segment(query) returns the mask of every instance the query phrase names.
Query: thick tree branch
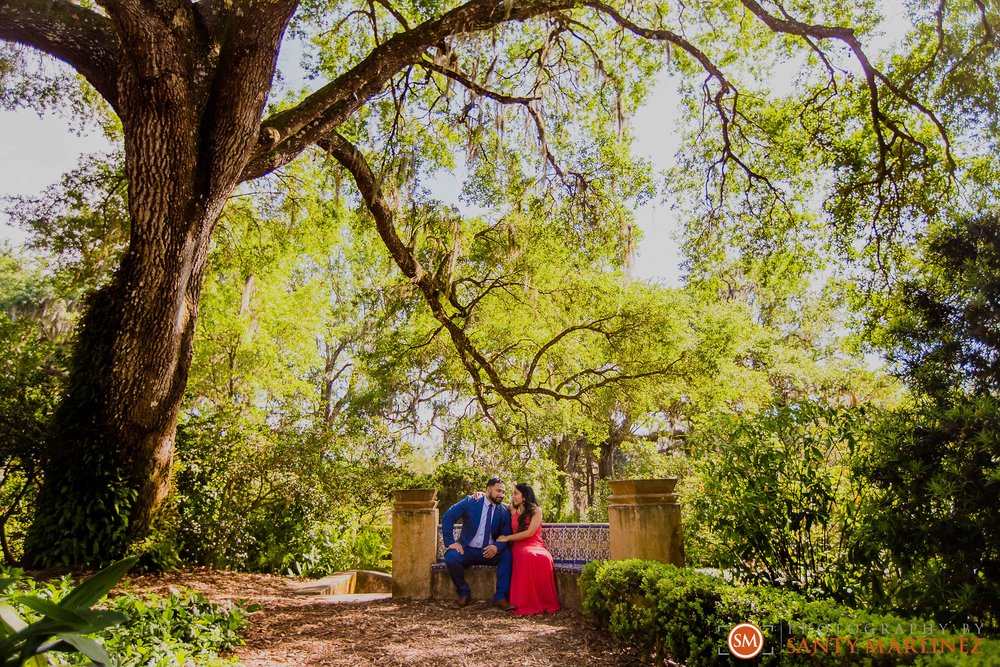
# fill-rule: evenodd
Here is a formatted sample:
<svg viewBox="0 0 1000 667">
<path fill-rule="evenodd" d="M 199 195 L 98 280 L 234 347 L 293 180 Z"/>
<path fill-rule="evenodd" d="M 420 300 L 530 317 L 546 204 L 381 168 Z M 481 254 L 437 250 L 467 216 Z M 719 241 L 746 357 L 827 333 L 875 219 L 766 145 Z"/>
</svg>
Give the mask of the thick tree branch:
<svg viewBox="0 0 1000 667">
<path fill-rule="evenodd" d="M 16 42 L 30 46 L 66 62 L 82 75 L 117 112 L 119 107 L 117 79 L 121 54 L 120 43 L 109 20 L 92 11 L 63 0 L 0 0 L 0 40 Z"/>
<path fill-rule="evenodd" d="M 231 11 L 214 78 L 209 105 L 208 143 L 212 152 L 212 164 L 222 165 L 222 171 L 212 175 L 213 189 L 228 189 L 238 182 L 244 167 L 252 154 L 256 133 L 273 80 L 279 48 L 287 25 L 298 4 L 298 0 L 255 0 Z"/>
<path fill-rule="evenodd" d="M 489 418 L 490 406 L 486 399 L 486 391 L 494 392 L 514 407 L 519 405 L 518 396 L 533 395 L 565 400 L 580 400 L 589 392 L 616 382 L 639 379 L 667 373 L 680 359 L 670 363 L 664 367 L 636 373 L 611 372 L 616 369 L 586 369 L 561 382 L 555 390 L 539 386 L 531 386 L 534 372 L 544 354 L 571 333 L 578 331 L 592 331 L 608 336 L 613 335 L 599 326 L 610 318 L 567 328 L 542 346 L 532 360 L 524 381 L 518 385 L 505 384 L 494 366 L 474 344 L 460 325 L 445 312 L 442 303 L 443 288 L 427 270 L 423 268 L 396 232 L 392 210 L 382 193 L 376 178 L 359 149 L 338 134 L 334 133 L 329 137 L 316 143 L 326 150 L 353 175 L 367 207 L 375 219 L 376 229 L 397 265 L 409 279 L 419 287 L 434 316 L 449 333 L 462 361 L 472 378 L 477 398 Z M 576 391 L 568 393 L 559 390 L 571 384 L 576 385 Z M 580 383 L 580 378 L 595 377 L 599 379 L 589 384 Z"/>
<path fill-rule="evenodd" d="M 434 316 L 450 334 L 462 361 L 477 385 L 482 384 L 482 374 L 486 374 L 492 384 L 499 387 L 504 386 L 496 371 L 470 340 L 463 329 L 445 311 L 441 300 L 444 290 L 436 282 L 433 275 L 424 268 L 398 236 L 393 220 L 393 211 L 384 196 L 374 174 L 360 150 L 338 134 L 332 133 L 329 137 L 316 143 L 327 151 L 351 173 L 376 224 L 376 229 L 397 265 L 408 278 L 420 289 Z"/>
<path fill-rule="evenodd" d="M 193 90 L 199 83 L 198 69 L 193 66 L 200 55 L 198 48 L 197 21 L 193 5 L 187 0 L 101 0 L 100 4 L 106 11 L 128 57 L 126 71 L 131 71 L 147 90 L 154 87 Z M 178 80 L 166 86 L 161 83 L 165 78 Z"/>
<path fill-rule="evenodd" d="M 249 180 L 263 175 L 289 162 L 308 146 L 321 140 L 382 89 L 404 66 L 418 62 L 425 50 L 449 36 L 485 30 L 506 22 L 521 21 L 550 12 L 575 6 L 579 0 L 525 0 L 507 3 L 494 0 L 472 0 L 436 19 L 425 22 L 408 31 L 398 33 L 371 51 L 366 58 L 346 72 L 299 103 L 296 107 L 274 114 L 262 124 L 257 153 L 244 172 L 242 180 Z"/>
</svg>

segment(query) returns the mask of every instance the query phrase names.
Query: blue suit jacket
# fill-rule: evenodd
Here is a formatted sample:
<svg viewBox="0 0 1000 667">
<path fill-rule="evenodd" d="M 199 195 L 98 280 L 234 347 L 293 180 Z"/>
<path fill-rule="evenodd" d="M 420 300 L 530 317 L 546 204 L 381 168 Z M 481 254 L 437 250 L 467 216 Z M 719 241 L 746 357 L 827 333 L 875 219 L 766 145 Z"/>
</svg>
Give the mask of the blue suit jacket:
<svg viewBox="0 0 1000 667">
<path fill-rule="evenodd" d="M 462 518 L 462 526 L 460 535 L 457 541 L 464 547 L 468 546 L 478 532 L 483 506 L 487 502 L 485 496 L 476 501 L 471 496 L 467 496 L 447 510 L 441 520 L 441 526 L 445 549 L 456 541 L 454 537 L 454 522 Z M 511 535 L 511 515 L 505 506 L 501 503 L 494 511 L 492 519 L 492 538 L 494 542 L 499 535 Z M 509 543 L 497 543 L 498 553 L 509 547 Z"/>
</svg>

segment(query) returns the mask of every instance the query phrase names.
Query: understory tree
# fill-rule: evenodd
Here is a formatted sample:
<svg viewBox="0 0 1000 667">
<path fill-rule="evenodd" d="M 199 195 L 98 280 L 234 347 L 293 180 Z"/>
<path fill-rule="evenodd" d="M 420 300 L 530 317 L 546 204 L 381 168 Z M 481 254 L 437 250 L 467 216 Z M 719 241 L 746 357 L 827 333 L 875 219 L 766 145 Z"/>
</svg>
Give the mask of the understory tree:
<svg viewBox="0 0 1000 667">
<path fill-rule="evenodd" d="M 485 414 L 535 395 L 570 401 L 615 382 L 669 370 L 648 358 L 641 369 L 602 365 L 581 369 L 548 364 L 564 344 L 587 345 L 587 337 L 612 341 L 626 318 L 600 311 L 567 327 L 554 320 L 547 339 L 503 340 L 494 348 L 476 326 L 489 293 L 510 288 L 488 263 L 506 233 L 509 253 L 522 247 L 516 229 L 541 225 L 557 232 L 577 263 L 615 270 L 634 237 L 629 210 L 643 171 L 627 157 L 630 140 L 625 121 L 642 99 L 653 74 L 662 67 L 681 78 L 680 92 L 692 109 L 704 109 L 702 151 L 688 162 L 692 173 L 706 173 L 720 196 L 746 192 L 752 211 L 785 207 L 794 214 L 796 186 L 771 173 L 767 147 L 784 143 L 800 122 L 817 147 L 838 151 L 841 117 L 851 118 L 850 134 L 874 146 L 875 161 L 845 175 L 847 183 L 907 184 L 914 171 L 948 170 L 941 121 L 900 81 L 889 79 L 866 52 L 863 37 L 873 24 L 869 3 L 821 2 L 793 10 L 776 2 L 702 2 L 681 5 L 591 0 L 471 0 L 464 2 L 246 0 L 235 4 L 211 0 L 102 0 L 98 2 L 0 0 L 0 39 L 63 60 L 89 84 L 81 98 L 100 97 L 118 120 L 123 138 L 129 236 L 127 246 L 110 280 L 89 296 L 80 322 L 67 388 L 48 431 L 44 480 L 26 553 L 33 564 L 96 562 L 114 559 L 146 534 L 169 489 L 178 414 L 187 384 L 209 250 L 225 205 L 240 184 L 269 176 L 307 150 L 327 153 L 354 182 L 382 244 L 473 383 L 478 405 Z M 462 236 L 462 227 L 427 201 L 420 179 L 452 163 L 455 147 L 465 148 L 470 177 L 465 190 L 475 203 L 504 210 L 503 223 Z M 315 45 L 315 72 L 325 84 L 270 106 L 277 56 L 290 22 Z M 787 102 L 783 118 L 769 111 L 770 95 L 749 83 L 777 65 L 802 68 L 805 95 Z M 26 93 L 60 88 L 24 82 L 31 55 L 16 45 L 3 51 L 4 100 L 22 103 Z M 492 251 L 481 258 L 469 253 L 475 237 Z M 465 274 L 454 273 L 458 259 L 466 259 Z M 840 104 L 851 113 L 826 114 Z"/>
<path fill-rule="evenodd" d="M 1000 397 L 1000 220 L 995 213 L 936 225 L 924 247 L 918 268 L 900 291 L 886 320 L 884 342 L 899 373 L 913 389 L 912 403 L 888 415 L 877 431 L 876 448 L 864 472 L 879 498 L 870 518 L 870 529 L 891 556 L 892 569 L 882 593 L 885 603 L 959 624 L 971 619 L 995 628 L 1000 616 Z"/>
</svg>

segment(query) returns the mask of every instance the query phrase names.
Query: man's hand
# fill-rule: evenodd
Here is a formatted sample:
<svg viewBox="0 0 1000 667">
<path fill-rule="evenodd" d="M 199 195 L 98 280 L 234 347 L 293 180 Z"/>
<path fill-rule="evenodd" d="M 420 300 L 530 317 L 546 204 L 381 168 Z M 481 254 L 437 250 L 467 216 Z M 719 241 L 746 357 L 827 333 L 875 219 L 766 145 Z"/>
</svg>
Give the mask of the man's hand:
<svg viewBox="0 0 1000 667">
<path fill-rule="evenodd" d="M 448 550 L 456 550 L 459 554 L 464 554 L 464 548 L 460 543 L 456 541 L 448 547 Z"/>
<path fill-rule="evenodd" d="M 492 558 L 497 554 L 498 550 L 497 546 L 492 544 L 488 546 L 483 550 L 483 558 Z"/>
</svg>

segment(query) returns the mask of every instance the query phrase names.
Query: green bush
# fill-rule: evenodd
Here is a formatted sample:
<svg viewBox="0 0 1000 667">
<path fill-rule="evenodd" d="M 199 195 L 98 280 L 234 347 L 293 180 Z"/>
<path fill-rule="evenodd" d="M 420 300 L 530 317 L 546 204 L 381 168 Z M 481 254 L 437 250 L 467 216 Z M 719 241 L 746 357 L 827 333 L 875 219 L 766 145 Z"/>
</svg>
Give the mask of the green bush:
<svg viewBox="0 0 1000 667">
<path fill-rule="evenodd" d="M 1000 642 L 984 639 L 977 648 L 982 652 L 973 655 L 904 653 L 906 637 L 929 638 L 934 641 L 960 642 L 963 636 L 927 621 L 875 614 L 843 606 L 829 600 L 811 601 L 796 593 L 763 586 L 739 587 L 696 571 L 653 562 L 635 560 L 588 563 L 579 579 L 585 611 L 619 640 L 639 648 L 651 663 L 664 664 L 669 657 L 689 667 L 720 664 L 743 664 L 727 656 L 728 631 L 738 623 L 752 622 L 766 632 L 765 651 L 757 659 L 757 664 L 806 665 L 887 665 L 905 663 L 933 665 L 957 664 L 986 666 L 1000 664 Z M 833 639 L 846 637 L 860 641 L 853 654 L 845 642 L 835 644 Z M 876 649 L 880 640 L 884 650 L 866 650 L 869 638 Z M 969 646 L 978 638 L 965 634 Z M 898 650 L 892 650 L 894 639 Z"/>
<path fill-rule="evenodd" d="M 0 616 L 8 630 L 15 617 L 63 640 L 63 644 L 55 643 L 46 650 L 66 651 L 79 645 L 88 649 L 84 654 L 66 654 L 64 664 L 90 665 L 95 656 L 108 656 L 117 667 L 184 667 L 191 665 L 214 667 L 237 664 L 236 659 L 219 656 L 243 643 L 239 632 L 248 624 L 247 615 L 260 607 L 242 602 L 222 605 L 208 601 L 200 593 L 181 589 L 166 596 L 125 592 L 100 603 L 101 599 L 136 559 L 132 558 L 108 568 L 78 587 L 70 577 L 41 582 L 25 576 L 18 569 L 4 573 L 7 584 L 6 599 L 0 607 Z M 94 621 L 71 632 L 55 627 L 45 617 L 65 607 L 84 617 L 94 616 Z M 85 605 L 99 604 L 103 609 L 88 611 L 79 607 L 81 599 Z M 0 655 L 4 655 L 6 639 L 0 638 Z M 69 646 L 64 643 L 69 640 L 76 642 Z"/>
<path fill-rule="evenodd" d="M 744 583 L 770 585 L 793 590 L 814 598 L 833 597 L 848 604 L 867 603 L 868 580 L 879 551 L 866 546 L 865 539 L 878 540 L 866 530 L 859 508 L 866 504 L 872 491 L 853 470 L 869 447 L 864 430 L 872 416 L 867 409 L 834 409 L 807 402 L 774 408 L 757 414 L 722 417 L 698 436 L 692 477 L 684 481 L 685 533 L 698 547 L 695 554 L 705 566 L 724 568 Z"/>
<path fill-rule="evenodd" d="M 121 667 L 179 667 L 194 664 L 205 667 L 214 667 L 239 663 L 236 659 L 220 657 L 219 653 L 225 653 L 242 644 L 241 631 L 248 623 L 247 615 L 260 608 L 256 605 L 247 605 L 245 601 L 227 605 L 222 605 L 209 601 L 196 591 L 181 589 L 166 596 L 126 593 L 114 598 L 112 608 L 128 617 L 126 623 L 102 633 L 105 647 Z"/>
<path fill-rule="evenodd" d="M 40 480 L 46 430 L 57 400 L 64 390 L 62 375 L 65 353 L 61 345 L 45 338 L 43 324 L 28 318 L 15 319 L 0 310 L 0 348 L 5 352 L 0 357 L 0 551 L 7 565 L 18 564 L 22 556 L 24 536 L 33 517 L 34 503 Z M 3 256 L 0 252 L 0 283 L 3 277 Z M 4 296 L 0 291 L 0 308 Z"/>
<path fill-rule="evenodd" d="M 872 504 L 866 522 L 880 550 L 889 556 L 892 566 L 884 588 L 888 604 L 946 621 L 969 618 L 979 623 L 1000 624 L 1000 431 L 1000 216 L 993 212 L 970 219 L 945 219 L 932 226 L 921 244 L 919 263 L 878 318 L 885 323 L 880 339 L 889 359 L 912 392 L 911 403 L 885 416 L 874 430 L 874 448 L 860 472 L 878 501 Z"/>
<path fill-rule="evenodd" d="M 391 528 L 387 526 L 360 526 L 355 521 L 345 524 L 315 524 L 305 535 L 298 548 L 289 550 L 287 572 L 294 576 L 321 577 L 340 571 L 355 569 L 373 570 L 387 572 L 391 571 Z"/>
<path fill-rule="evenodd" d="M 345 568 L 387 569 L 388 538 L 384 529 L 392 499 L 392 489 L 408 486 L 412 477 L 399 462 L 405 444 L 373 428 L 368 434 L 352 439 L 322 430 L 299 429 L 288 425 L 263 423 L 235 414 L 217 413 L 188 417 L 177 429 L 178 464 L 174 516 L 160 533 L 146 545 L 151 562 L 171 565 L 172 549 L 182 562 L 236 570 L 285 572 L 291 569 L 317 576 Z"/>
</svg>

